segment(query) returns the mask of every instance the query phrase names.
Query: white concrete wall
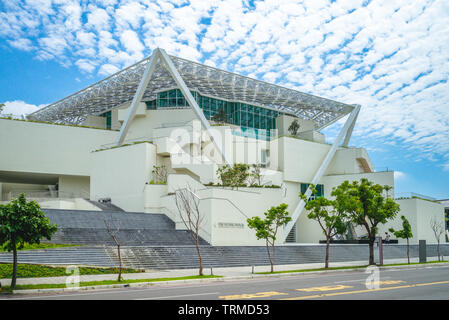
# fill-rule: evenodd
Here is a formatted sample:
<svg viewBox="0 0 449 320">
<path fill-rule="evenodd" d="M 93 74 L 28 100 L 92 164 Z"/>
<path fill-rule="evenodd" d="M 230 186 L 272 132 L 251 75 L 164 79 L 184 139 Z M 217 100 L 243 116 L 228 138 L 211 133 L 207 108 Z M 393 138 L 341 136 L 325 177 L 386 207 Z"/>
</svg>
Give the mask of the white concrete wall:
<svg viewBox="0 0 449 320">
<path fill-rule="evenodd" d="M 425 240 L 429 243 L 437 243 L 436 239 L 432 229 L 431 230 L 430 222 L 433 217 L 440 223 L 444 225 L 445 221 L 444 216 L 444 207 L 440 204 L 425 200 L 419 199 L 403 199 L 395 201 L 400 205 L 400 211 L 394 220 L 388 222 L 384 225 L 379 226 L 379 236 L 385 237 L 385 231 L 390 234 L 391 239 L 396 239 L 392 233 L 387 230 L 392 227 L 396 230 L 402 230 L 402 221 L 401 216 L 404 215 L 410 223 L 412 228 L 413 238 L 410 239 L 410 243 L 417 244 L 421 240 Z M 445 237 L 443 233 L 440 239 L 441 243 L 445 243 Z M 406 243 L 406 239 L 398 239 L 399 243 Z"/>
<path fill-rule="evenodd" d="M 95 116 L 89 115 L 86 119 L 81 125 L 91 127 L 106 129 L 106 117 L 99 116 Z"/>
<path fill-rule="evenodd" d="M 140 143 L 132 145 L 120 147 L 107 150 L 93 152 L 92 157 L 90 187 L 91 185 L 90 194 L 92 200 L 97 200 L 101 198 L 111 198 L 112 203 L 127 211 L 140 212 L 144 212 L 144 192 L 145 186 L 152 178 L 151 173 L 156 162 L 156 153 L 155 146 L 149 143 Z"/>
<path fill-rule="evenodd" d="M 337 150 L 337 151 L 326 172 L 326 174 L 343 174 L 362 173 L 374 171 L 374 167 L 365 149 L 361 148 L 341 148 Z M 358 159 L 362 159 L 362 161 L 365 161 L 369 171 L 365 171 Z"/>
<path fill-rule="evenodd" d="M 164 206 L 161 198 L 167 195 L 168 186 L 166 185 L 150 184 L 146 184 L 144 190 L 144 212 L 149 213 L 164 213 Z"/>
<path fill-rule="evenodd" d="M 310 182 L 327 154 L 331 146 L 326 144 L 317 143 L 289 137 L 280 137 L 276 142 L 271 144 L 270 153 L 272 155 L 276 153 L 278 158 L 278 165 L 279 170 L 284 172 L 284 180 L 296 182 Z"/>
<path fill-rule="evenodd" d="M 64 176 L 59 176 L 58 188 L 59 194 L 60 192 L 60 197 L 67 197 L 65 196 L 76 197 L 89 198 L 90 194 L 90 177 L 80 176 Z"/>
<path fill-rule="evenodd" d="M 279 189 L 247 188 L 239 188 L 239 190 L 233 190 L 216 187 L 196 190 L 196 194 L 202 199 L 200 202 L 200 210 L 203 216 L 201 236 L 208 240 L 213 245 L 265 245 L 264 240 L 257 240 L 254 230 L 248 228 L 247 223 L 247 218 L 258 216 L 265 219 L 264 213 L 272 206 L 276 206 L 280 204 L 279 200 L 283 198 L 279 195 L 283 192 Z M 177 215 L 177 210 L 173 198 L 166 203 L 172 212 Z M 186 229 L 178 217 L 176 225 L 178 229 Z M 279 229 L 278 239 L 281 239 L 283 229 Z"/>
<path fill-rule="evenodd" d="M 2 152 L 0 159 L 0 169 L 4 171 L 38 173 L 68 175 L 83 176 L 90 176 L 90 151 L 95 150 L 99 145 L 110 143 L 114 141 L 118 133 L 114 131 L 48 124 L 20 121 L 0 119 L 0 150 L 8 150 L 8 152 Z"/>
<path fill-rule="evenodd" d="M 135 117 L 129 129 L 125 140 L 130 140 L 143 137 L 158 137 L 153 134 L 153 129 L 158 128 L 162 128 L 163 124 L 175 123 L 182 124 L 198 118 L 191 109 L 178 109 L 174 110 L 168 109 L 160 109 L 156 110 L 145 110 L 145 116 Z"/>
<path fill-rule="evenodd" d="M 331 193 L 333 188 L 338 186 L 346 180 L 350 182 L 359 181 L 363 178 L 367 179 L 375 184 L 386 185 L 394 187 L 394 171 L 384 171 L 386 172 L 381 172 L 363 173 L 355 174 L 333 175 L 326 175 L 321 179 L 320 184 L 324 184 L 324 191 L 325 197 L 332 198 Z M 392 196 L 394 195 L 394 189 L 389 191 L 389 195 Z"/>
</svg>

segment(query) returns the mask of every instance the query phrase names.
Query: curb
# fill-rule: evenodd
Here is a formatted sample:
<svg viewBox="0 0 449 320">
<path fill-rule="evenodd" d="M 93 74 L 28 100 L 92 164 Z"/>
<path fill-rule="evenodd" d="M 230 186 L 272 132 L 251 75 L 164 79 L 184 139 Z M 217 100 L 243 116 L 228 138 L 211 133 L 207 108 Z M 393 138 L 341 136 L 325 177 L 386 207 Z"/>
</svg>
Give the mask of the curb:
<svg viewBox="0 0 449 320">
<path fill-rule="evenodd" d="M 239 276 L 224 276 L 220 278 L 195 279 L 163 281 L 140 282 L 121 284 L 101 285 L 70 288 L 33 289 L 13 290 L 13 294 L 29 294 L 52 293 L 61 293 L 108 289 L 122 288 L 145 287 L 160 285 L 173 285 L 185 283 L 218 282 L 233 281 L 249 279 L 254 279 L 289 276 L 302 276 L 314 274 L 324 274 L 340 272 L 356 271 L 365 272 L 365 267 L 357 267 L 359 268 L 354 268 L 331 270 L 308 271 L 302 272 L 291 272 L 268 274 L 254 274 Z M 380 270 L 385 270 L 403 268 L 410 268 L 414 269 L 421 268 L 424 266 L 430 267 L 434 266 L 449 265 L 449 262 L 440 262 L 442 263 L 426 264 L 382 266 L 377 266 Z"/>
</svg>

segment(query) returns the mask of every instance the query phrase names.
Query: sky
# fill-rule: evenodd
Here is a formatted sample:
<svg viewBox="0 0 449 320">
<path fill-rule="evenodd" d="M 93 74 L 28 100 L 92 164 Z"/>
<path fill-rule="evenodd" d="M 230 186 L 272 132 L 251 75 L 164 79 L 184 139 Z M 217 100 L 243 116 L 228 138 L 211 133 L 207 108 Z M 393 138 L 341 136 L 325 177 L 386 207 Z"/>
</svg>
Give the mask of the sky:
<svg viewBox="0 0 449 320">
<path fill-rule="evenodd" d="M 362 106 L 350 145 L 366 148 L 377 170 L 395 170 L 395 193 L 415 192 L 439 199 L 449 198 L 449 1 L 445 0 L 304 0 L 243 1 L 239 0 L 184 0 L 132 1 L 104 0 L 91 1 L 59 0 L 0 0 L 0 102 L 5 104 L 3 113 L 24 114 L 34 111 L 86 87 L 150 55 L 156 47 L 163 48 L 170 54 L 333 100 Z M 323 131 L 330 142 L 342 125 L 341 121 Z"/>
</svg>

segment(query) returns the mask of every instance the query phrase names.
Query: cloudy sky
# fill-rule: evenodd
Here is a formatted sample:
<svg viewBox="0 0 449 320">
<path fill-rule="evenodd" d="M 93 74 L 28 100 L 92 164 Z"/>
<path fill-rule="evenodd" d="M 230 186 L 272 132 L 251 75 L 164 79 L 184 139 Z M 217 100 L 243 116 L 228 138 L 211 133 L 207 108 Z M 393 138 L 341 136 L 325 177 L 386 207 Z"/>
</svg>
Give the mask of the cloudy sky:
<svg viewBox="0 0 449 320">
<path fill-rule="evenodd" d="M 101 0 L 93 1 L 49 0 L 0 0 L 0 102 L 5 104 L 4 113 L 27 113 L 58 100 L 150 55 L 154 48 L 161 47 L 171 54 L 295 89 L 344 102 L 361 104 L 362 108 L 351 144 L 367 148 L 377 169 L 396 170 L 396 192 L 416 192 L 439 198 L 449 198 L 449 1 L 445 0 L 334 0 L 298 0 L 248 1 L 234 0 L 152 1 L 148 0 L 134 1 Z M 325 130 L 331 140 L 339 125 Z"/>
</svg>

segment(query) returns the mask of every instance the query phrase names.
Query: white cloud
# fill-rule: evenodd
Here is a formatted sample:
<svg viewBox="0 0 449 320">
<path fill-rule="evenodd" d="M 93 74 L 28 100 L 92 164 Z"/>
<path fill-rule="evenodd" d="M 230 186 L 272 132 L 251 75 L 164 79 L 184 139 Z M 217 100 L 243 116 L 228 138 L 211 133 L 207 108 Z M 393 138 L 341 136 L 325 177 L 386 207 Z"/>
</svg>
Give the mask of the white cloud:
<svg viewBox="0 0 449 320">
<path fill-rule="evenodd" d="M 15 101 L 9 101 L 3 102 L 5 105 L 2 110 L 2 114 L 10 114 L 18 116 L 25 114 L 28 114 L 36 111 L 46 106 L 45 104 L 39 105 L 38 106 L 31 104 L 29 104 L 23 101 L 17 100 L 13 100 Z"/>
<path fill-rule="evenodd" d="M 126 51 L 131 53 L 136 54 L 142 55 L 142 50 L 143 52 L 144 47 L 140 41 L 138 36 L 136 32 L 132 30 L 125 30 L 125 31 L 121 33 L 120 38 L 122 45 L 125 47 Z"/>
<path fill-rule="evenodd" d="M 24 38 L 21 38 L 13 40 L 8 40 L 8 42 L 12 47 L 25 51 L 30 51 L 34 48 L 31 40 Z"/>
<path fill-rule="evenodd" d="M 402 180 L 406 178 L 407 176 L 404 172 L 400 171 L 394 171 L 394 179 L 397 180 Z"/>
<path fill-rule="evenodd" d="M 103 65 L 102 65 L 99 71 L 99 74 L 104 76 L 108 76 L 117 72 L 121 70 L 116 66 L 111 64 L 105 64 Z"/>
<path fill-rule="evenodd" d="M 80 59 L 74 63 L 83 71 L 90 73 L 96 69 L 96 64 L 93 62 L 89 60 L 85 59 Z"/>
</svg>

